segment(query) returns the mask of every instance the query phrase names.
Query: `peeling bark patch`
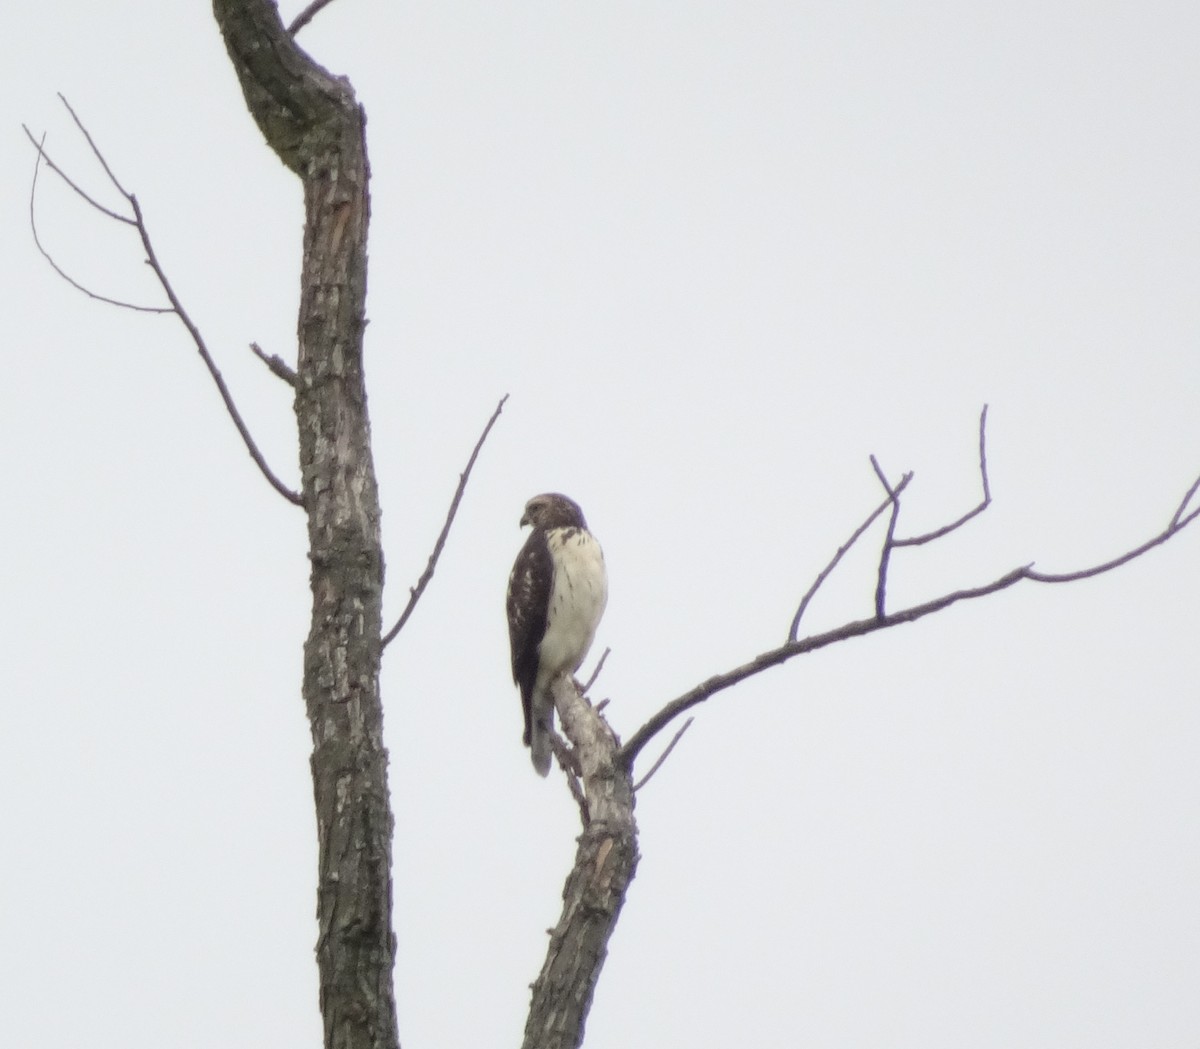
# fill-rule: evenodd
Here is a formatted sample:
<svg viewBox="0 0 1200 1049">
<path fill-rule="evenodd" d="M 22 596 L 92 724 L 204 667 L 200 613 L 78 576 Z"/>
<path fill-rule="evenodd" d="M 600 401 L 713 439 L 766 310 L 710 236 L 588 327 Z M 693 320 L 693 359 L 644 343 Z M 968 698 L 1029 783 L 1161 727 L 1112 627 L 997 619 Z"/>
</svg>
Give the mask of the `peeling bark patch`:
<svg viewBox="0 0 1200 1049">
<path fill-rule="evenodd" d="M 595 871 L 598 877 L 603 870 L 605 862 L 613 846 L 613 840 L 607 837 L 600 845 L 597 851 Z"/>
</svg>

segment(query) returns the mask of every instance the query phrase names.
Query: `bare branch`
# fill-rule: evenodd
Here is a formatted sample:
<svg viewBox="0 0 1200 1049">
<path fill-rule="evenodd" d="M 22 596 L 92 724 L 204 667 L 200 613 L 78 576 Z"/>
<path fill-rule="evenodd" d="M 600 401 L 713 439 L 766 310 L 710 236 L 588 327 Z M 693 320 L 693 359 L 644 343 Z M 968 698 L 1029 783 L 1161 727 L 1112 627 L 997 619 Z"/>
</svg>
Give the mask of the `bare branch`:
<svg viewBox="0 0 1200 1049">
<path fill-rule="evenodd" d="M 1189 515 L 1187 520 L 1181 526 L 1180 522 L 1185 510 L 1198 490 L 1200 490 L 1200 477 L 1198 477 L 1188 489 L 1171 519 L 1171 526 L 1177 526 L 1181 527 L 1190 521 L 1195 515 L 1195 511 Z"/>
<path fill-rule="evenodd" d="M 875 595 L 875 609 L 877 617 L 883 618 L 885 614 L 887 573 L 894 542 L 894 534 L 900 508 L 899 489 L 893 489 L 879 465 L 875 455 L 870 455 L 870 461 L 880 482 L 888 493 L 890 503 L 892 508 L 886 535 L 882 546 L 878 569 L 877 583 Z M 911 471 L 907 476 L 911 478 Z"/>
<path fill-rule="evenodd" d="M 160 314 L 174 312 L 171 307 L 146 306 L 106 296 L 94 291 L 73 278 L 61 267 L 41 241 L 36 222 L 36 197 L 40 164 L 43 159 L 55 171 L 84 199 L 92 206 L 107 216 L 132 225 L 133 221 L 107 209 L 97 203 L 72 182 L 54 165 L 42 147 L 43 142 L 34 139 L 28 128 L 23 125 L 26 134 L 31 138 L 37 151 L 29 201 L 29 215 L 31 231 L 36 248 L 58 276 L 72 287 L 94 300 L 125 309 L 141 312 Z"/>
<path fill-rule="evenodd" d="M 938 529 L 921 535 L 893 540 L 893 546 L 917 546 L 940 538 L 952 532 L 986 510 L 990 504 L 991 498 L 986 455 L 986 422 L 988 407 L 985 403 L 981 412 L 979 423 L 979 465 L 983 491 L 983 497 L 980 503 L 956 520 Z"/>
<path fill-rule="evenodd" d="M 606 647 L 599 659 L 595 668 L 582 689 L 582 694 L 586 695 L 590 690 L 598 678 L 612 649 Z M 602 709 L 602 707 L 597 707 L 597 710 Z"/>
<path fill-rule="evenodd" d="M 230 391 L 214 361 L 198 328 L 182 305 L 168 279 L 153 248 L 140 206 L 135 195 L 129 194 L 128 198 L 134 213 L 137 228 L 149 264 L 178 317 L 189 333 L 201 358 L 216 386 L 228 413 L 254 462 L 272 487 L 289 502 L 295 505 L 304 505 L 301 496 L 282 482 L 269 467 L 257 446 L 232 398 Z"/>
<path fill-rule="evenodd" d="M 1192 485 L 1179 509 L 1172 517 L 1167 527 L 1159 534 L 1135 548 L 1099 565 L 1067 573 L 1045 573 L 1031 570 L 1027 571 L 1027 577 L 1033 581 L 1045 583 L 1058 583 L 1071 582 L 1104 574 L 1133 560 L 1155 547 L 1164 543 L 1186 527 L 1200 515 L 1200 507 L 1185 516 L 1181 516 L 1181 511 L 1200 486 L 1200 477 Z"/>
<path fill-rule="evenodd" d="M 410 599 L 395 625 L 382 637 L 381 646 L 385 647 L 395 638 L 411 616 L 419 600 L 432 578 L 460 504 L 474 464 L 492 428 L 498 419 L 509 396 L 505 394 L 500 400 L 479 438 L 462 473 L 442 529 L 435 543 L 425 569 L 414 586 L 410 588 Z"/>
<path fill-rule="evenodd" d="M 980 504 L 955 521 L 934 531 L 918 536 L 896 539 L 894 534 L 900 506 L 899 496 L 912 479 L 913 472 L 905 473 L 893 489 L 874 455 L 870 457 L 870 463 L 889 496 L 863 523 L 837 552 L 803 597 L 790 626 L 788 640 L 794 640 L 798 637 L 799 624 L 804 612 L 816 592 L 850 548 L 876 519 L 891 505 L 892 511 L 888 529 L 881 551 L 875 599 L 876 615 L 885 615 L 886 580 L 892 552 L 896 547 L 921 545 L 948 534 L 964 524 L 989 506 L 991 499 L 986 460 L 986 428 L 987 404 L 981 411 L 979 426 L 979 459 L 984 497 Z"/>
<path fill-rule="evenodd" d="M 297 377 L 295 371 L 278 355 L 267 355 L 256 342 L 250 342 L 250 349 L 267 367 L 272 373 L 294 388 L 297 383 Z"/>
<path fill-rule="evenodd" d="M 38 153 L 39 159 L 45 162 L 48 168 L 52 171 L 72 190 L 91 207 L 114 221 L 133 226 L 134 220 L 101 204 L 86 192 L 61 169 L 44 149 L 45 134 L 40 141 L 35 137 L 27 125 L 22 124 L 22 128 Z M 35 172 L 34 181 L 36 186 L 37 166 L 35 162 Z"/>
<path fill-rule="evenodd" d="M 30 200 L 30 218 L 35 244 L 52 267 L 63 279 L 90 298 L 116 306 L 141 312 L 174 313 L 187 330 L 216 386 L 228 413 L 259 470 L 276 491 L 293 504 L 302 505 L 301 496 L 282 482 L 268 466 L 243 420 L 198 328 L 180 302 L 155 254 L 137 197 L 124 189 L 80 118 L 64 96 L 59 94 L 60 99 L 113 185 L 126 199 L 132 212 L 132 219 L 99 204 L 61 171 L 45 154 L 42 143 L 37 141 L 26 126 L 25 131 L 37 150 Z M 42 158 L 83 199 L 99 212 L 112 219 L 132 226 L 136 229 L 146 255 L 146 261 L 154 273 L 169 302 L 169 307 L 147 307 L 99 295 L 73 279 L 62 270 L 41 243 L 36 227 L 34 206 L 39 168 Z"/>
<path fill-rule="evenodd" d="M 93 153 L 113 185 L 122 196 L 128 199 L 131 195 L 115 176 L 103 155 L 96 145 L 89 132 L 76 113 L 64 95 L 60 92 L 58 96 L 67 110 L 79 130 L 87 142 Z"/>
<path fill-rule="evenodd" d="M 1042 583 L 1064 583 L 1100 575 L 1127 563 L 1169 540 L 1200 517 L 1200 507 L 1184 515 L 1183 511 L 1200 488 L 1199 477 L 1191 487 L 1165 529 L 1150 539 L 1120 556 L 1098 565 L 1069 573 L 1045 573 L 1034 570 L 1032 564 L 1019 567 L 984 585 L 952 592 L 907 609 L 845 624 L 835 629 L 800 640 L 793 640 L 761 654 L 732 670 L 713 676 L 665 705 L 631 736 L 621 749 L 620 757 L 629 767 L 648 742 L 680 714 L 739 682 L 798 656 L 838 642 L 918 620 L 961 601 L 980 598 L 1006 589 L 1023 580 Z"/>
<path fill-rule="evenodd" d="M 689 717 L 675 734 L 663 752 L 643 777 L 633 785 L 633 789 L 635 793 L 643 787 L 664 763 L 684 734 L 693 723 L 695 717 Z"/>
<path fill-rule="evenodd" d="M 629 764 L 651 739 L 677 716 L 714 695 L 756 674 L 803 654 L 842 641 L 915 620 L 943 609 L 956 602 L 980 597 L 1007 588 L 1025 577 L 1026 568 L 1018 568 L 994 581 L 979 587 L 957 591 L 921 605 L 887 615 L 852 622 L 835 629 L 800 640 L 792 641 L 763 653 L 734 669 L 713 676 L 667 704 L 648 720 L 621 748 L 622 758 Z"/>
<path fill-rule="evenodd" d="M 803 597 L 794 616 L 789 629 L 788 640 L 793 641 L 797 639 L 800 622 L 808 606 L 820 587 L 836 567 L 840 560 L 883 512 L 892 504 L 894 496 L 898 496 L 913 478 L 912 472 L 904 474 L 893 494 L 883 501 L 862 523 L 842 546 L 838 550 L 830 561 L 820 573 Z"/>
<path fill-rule="evenodd" d="M 334 1 L 332 0 L 312 0 L 312 2 L 296 16 L 287 28 L 287 33 L 293 37 L 303 28 L 324 8 Z"/>
</svg>

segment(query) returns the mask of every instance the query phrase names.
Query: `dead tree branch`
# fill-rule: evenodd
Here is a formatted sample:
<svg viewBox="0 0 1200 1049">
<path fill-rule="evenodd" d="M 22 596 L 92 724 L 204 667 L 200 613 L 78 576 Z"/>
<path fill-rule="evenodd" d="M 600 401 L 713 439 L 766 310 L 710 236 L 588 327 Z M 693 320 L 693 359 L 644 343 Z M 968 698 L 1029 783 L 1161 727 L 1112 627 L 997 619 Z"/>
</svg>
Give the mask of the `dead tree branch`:
<svg viewBox="0 0 1200 1049">
<path fill-rule="evenodd" d="M 979 464 L 983 494 L 979 504 L 954 521 L 930 532 L 915 536 L 893 540 L 892 546 L 918 546 L 940 538 L 954 531 L 987 509 L 991 502 L 991 494 L 987 468 L 986 447 L 986 423 L 988 407 L 985 403 L 980 413 L 978 442 Z"/>
<path fill-rule="evenodd" d="M 1171 519 L 1170 527 L 1176 528 L 1183 527 L 1196 515 L 1196 510 L 1187 516 L 1187 520 L 1183 519 L 1188 506 L 1200 488 L 1200 477 L 1198 477 L 1189 488 L 1183 497 Z"/>
<path fill-rule="evenodd" d="M 895 535 L 900 509 L 900 491 L 912 474 L 905 474 L 905 480 L 893 489 L 874 455 L 869 458 L 878 478 L 888 494 L 888 502 L 892 509 L 879 560 L 875 598 L 876 615 L 882 617 L 886 610 L 886 592 L 887 574 L 892 553 L 898 547 L 923 545 L 950 534 L 987 509 L 991 501 L 990 488 L 987 471 L 986 448 L 986 427 L 987 407 L 986 403 L 980 413 L 978 442 L 979 462 L 983 493 L 981 502 L 953 522 L 927 533 L 898 540 Z"/>
<path fill-rule="evenodd" d="M 1063 573 L 1046 573 L 1033 570 L 1031 566 L 1025 570 L 1024 577 L 1036 582 L 1047 583 L 1063 583 L 1072 582 L 1101 575 L 1126 564 L 1165 542 L 1184 529 L 1200 515 L 1200 507 L 1183 516 L 1177 513 L 1173 518 L 1169 526 L 1162 532 L 1136 547 L 1110 560 L 1089 568 Z M 1200 478 L 1190 489 L 1189 497 L 1195 492 L 1200 483 Z"/>
<path fill-rule="evenodd" d="M 610 940 L 637 866 L 637 828 L 634 816 L 634 794 L 628 766 L 621 761 L 617 739 L 603 717 L 583 698 L 569 675 L 561 675 L 553 687 L 555 704 L 564 732 L 572 744 L 583 784 L 583 830 L 577 841 L 577 852 L 563 891 L 563 908 L 558 922 L 551 932 L 544 965 L 534 984 L 522 1049 L 574 1049 L 582 1043 L 585 1024 Z"/>
<path fill-rule="evenodd" d="M 606 647 L 600 657 L 591 675 L 583 686 L 582 691 L 584 695 L 588 694 L 600 675 L 608 657 L 611 652 L 611 648 Z M 598 705 L 597 709 L 602 709 Z"/>
<path fill-rule="evenodd" d="M 979 463 L 984 497 L 979 504 L 953 522 L 928 533 L 916 536 L 896 539 L 894 534 L 899 508 L 899 498 L 914 476 L 911 471 L 904 474 L 894 488 L 890 485 L 875 456 L 869 457 L 875 472 L 888 494 L 886 499 L 869 515 L 835 554 L 803 596 L 790 625 L 787 639 L 794 642 L 798 636 L 800 621 L 816 593 L 848 551 L 884 511 L 891 507 L 892 513 L 877 572 L 876 607 L 877 615 L 883 614 L 887 569 L 892 550 L 897 547 L 922 545 L 949 534 L 982 512 L 990 505 L 991 497 L 986 458 L 986 422 L 988 407 L 985 403 L 982 409 L 979 422 Z"/>
<path fill-rule="evenodd" d="M 310 23 L 319 12 L 334 1 L 332 0 L 312 0 L 313 1 L 297 15 L 289 25 L 287 29 L 288 34 L 294 37 L 300 30 Z"/>
<path fill-rule="evenodd" d="M 138 200 L 131 193 L 128 198 L 136 219 L 136 224 L 148 261 L 170 302 L 175 313 L 188 332 L 221 397 L 227 411 L 254 462 L 271 486 L 290 503 L 298 506 L 304 504 L 301 495 L 283 483 L 268 465 L 238 410 L 222 374 L 216 365 L 198 328 L 179 300 L 153 248 Z"/>
<path fill-rule="evenodd" d="M 250 348 L 253 354 L 264 363 L 271 372 L 294 389 L 297 381 L 295 371 L 277 354 L 267 355 L 256 342 L 250 342 Z"/>
<path fill-rule="evenodd" d="M 217 367 L 198 328 L 176 294 L 155 252 L 139 202 L 134 194 L 125 190 L 82 121 L 65 97 L 60 94 L 60 99 L 113 186 L 124 198 L 131 211 L 131 216 L 123 215 L 103 205 L 77 185 L 44 151 L 43 146 L 26 127 L 25 131 L 37 151 L 30 201 L 30 221 L 35 244 L 57 274 L 73 287 L 93 299 L 122 308 L 151 313 L 173 313 L 185 327 L 214 383 L 226 409 L 252 459 L 264 477 L 279 494 L 294 505 L 301 505 L 301 496 L 281 481 L 268 465 L 240 414 L 221 372 Z M 169 303 L 166 307 L 153 307 L 135 304 L 96 293 L 65 273 L 42 244 L 36 227 L 35 204 L 39 164 L 42 160 L 82 199 L 99 213 L 112 220 L 131 226 L 137 231 L 146 259 Z"/>
<path fill-rule="evenodd" d="M 667 746 L 643 777 L 635 783 L 633 789 L 636 794 L 662 766 L 682 737 L 694 721 L 694 717 L 689 717 L 676 732 Z"/>
<path fill-rule="evenodd" d="M 116 177 L 104 156 L 97 146 L 90 133 L 64 95 L 60 92 L 58 96 L 67 110 L 76 126 L 88 144 L 92 152 L 112 184 L 121 195 L 127 199 L 131 196 Z"/>
<path fill-rule="evenodd" d="M 809 604 L 821 586 L 837 566 L 841 559 L 874 522 L 893 502 L 912 480 L 913 473 L 905 473 L 894 490 L 857 528 L 818 575 L 809 589 L 803 596 L 791 623 L 788 634 L 788 640 L 793 641 L 797 639 L 800 622 Z"/>
<path fill-rule="evenodd" d="M 1130 550 L 1100 564 L 1069 572 L 1051 573 L 1035 570 L 1032 564 L 1015 568 L 989 583 L 952 592 L 900 611 L 889 613 L 879 607 L 878 590 L 874 617 L 845 624 L 835 629 L 801 639 L 791 635 L 786 643 L 763 653 L 733 669 L 713 676 L 666 704 L 642 725 L 621 748 L 619 757 L 629 768 L 646 745 L 678 716 L 724 690 L 748 678 L 796 657 L 832 644 L 918 620 L 963 601 L 981 598 L 1008 588 L 1023 580 L 1041 583 L 1067 583 L 1104 574 L 1137 558 L 1174 537 L 1200 516 L 1200 507 L 1188 509 L 1200 488 L 1200 477 L 1189 487 L 1164 530 Z M 843 547 L 819 577 L 807 598 L 830 572 L 844 551 L 888 505 L 894 505 L 903 485 L 911 475 L 905 475 L 905 481 L 893 488 L 881 477 L 889 492 L 889 499 L 877 509 Z M 940 529 L 937 534 L 944 535 L 950 529 Z M 795 624 L 806 602 L 802 602 Z"/>
<path fill-rule="evenodd" d="M 119 214 L 100 204 L 63 173 L 44 150 L 45 135 L 39 141 L 26 125 L 21 126 L 37 151 L 29 201 L 29 217 L 31 232 L 36 248 L 57 275 L 73 288 L 94 300 L 113 306 L 138 312 L 161 314 L 174 312 L 171 306 L 149 306 L 118 299 L 98 293 L 74 278 L 64 270 L 41 240 L 36 221 L 36 200 L 40 168 L 42 161 L 55 173 L 83 200 L 100 213 L 113 220 L 130 225 L 134 224 L 133 220 Z"/>
<path fill-rule="evenodd" d="M 425 568 L 415 585 L 411 587 L 408 603 L 393 627 L 383 636 L 381 644 L 384 648 L 397 636 L 412 614 L 417 604 L 432 578 L 465 491 L 471 472 L 488 435 L 498 419 L 509 396 L 505 394 L 500 400 L 475 445 L 460 478 L 441 531 L 435 543 Z"/>
<path fill-rule="evenodd" d="M 891 509 L 888 525 L 879 560 L 877 574 L 877 582 L 875 594 L 875 608 L 877 617 L 881 618 L 885 615 L 887 574 L 892 550 L 894 546 L 894 535 L 900 509 L 899 493 L 892 487 L 881 468 L 875 456 L 871 454 L 870 461 L 877 476 L 887 493 Z"/>
</svg>

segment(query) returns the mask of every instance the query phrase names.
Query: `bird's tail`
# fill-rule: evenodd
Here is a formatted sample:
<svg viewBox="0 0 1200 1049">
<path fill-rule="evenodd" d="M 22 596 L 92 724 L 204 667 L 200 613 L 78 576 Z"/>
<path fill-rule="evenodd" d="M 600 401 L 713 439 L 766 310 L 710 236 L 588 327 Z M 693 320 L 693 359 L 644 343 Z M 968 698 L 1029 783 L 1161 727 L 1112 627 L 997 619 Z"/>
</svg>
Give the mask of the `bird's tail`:
<svg viewBox="0 0 1200 1049">
<path fill-rule="evenodd" d="M 540 701 L 535 697 L 529 725 L 530 733 L 529 743 L 531 752 L 531 761 L 539 776 L 546 777 L 551 767 L 552 751 L 549 732 L 553 714 L 553 705 L 551 701 L 545 700 Z"/>
</svg>

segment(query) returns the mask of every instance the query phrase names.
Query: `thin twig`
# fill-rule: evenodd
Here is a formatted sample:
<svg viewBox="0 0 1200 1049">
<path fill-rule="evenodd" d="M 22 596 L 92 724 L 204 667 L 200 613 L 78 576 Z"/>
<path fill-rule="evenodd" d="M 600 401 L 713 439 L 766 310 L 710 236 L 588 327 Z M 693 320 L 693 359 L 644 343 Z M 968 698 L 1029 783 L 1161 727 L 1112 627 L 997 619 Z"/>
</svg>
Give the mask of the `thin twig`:
<svg viewBox="0 0 1200 1049">
<path fill-rule="evenodd" d="M 641 789 L 659 769 L 673 750 L 678 742 L 694 721 L 694 717 L 689 717 L 675 734 L 663 752 L 647 772 L 632 788 L 635 793 Z"/>
<path fill-rule="evenodd" d="M 283 483 L 270 469 L 249 432 L 233 400 L 232 396 L 197 327 L 181 304 L 156 256 L 139 203 L 135 195 L 125 190 L 82 121 L 65 97 L 60 92 L 59 97 L 114 187 L 124 196 L 132 212 L 131 219 L 101 205 L 81 189 L 46 157 L 43 147 L 26 128 L 26 132 L 37 149 L 30 203 L 30 217 L 35 243 L 54 270 L 66 281 L 89 297 L 113 305 L 142 312 L 174 313 L 188 331 L 204 363 L 216 385 L 223 402 L 253 460 L 269 483 L 287 500 L 296 505 L 303 505 L 302 497 Z M 146 307 L 100 295 L 69 277 L 57 264 L 40 242 L 36 228 L 34 203 L 40 162 L 43 158 L 67 183 L 70 187 L 94 208 L 111 219 L 133 226 L 137 231 L 150 266 L 169 302 L 169 307 Z"/>
<path fill-rule="evenodd" d="M 122 196 L 128 199 L 131 195 L 122 185 L 109 166 L 105 158 L 97 146 L 89 132 L 64 95 L 60 92 L 58 96 L 72 118 L 78 129 L 84 137 L 96 158 L 108 176 L 113 185 Z"/>
<path fill-rule="evenodd" d="M 1178 511 L 1172 518 L 1167 528 L 1156 536 L 1137 547 L 1102 564 L 1081 570 L 1064 573 L 1046 573 L 1030 570 L 1026 576 L 1033 581 L 1047 583 L 1060 583 L 1071 582 L 1100 575 L 1127 563 L 1168 540 L 1200 516 L 1200 507 L 1184 517 L 1180 517 Z M 1189 489 L 1188 500 L 1200 486 L 1200 479 Z"/>
<path fill-rule="evenodd" d="M 591 675 L 581 689 L 581 694 L 586 695 L 594 684 L 598 678 L 611 651 L 611 648 L 606 647 L 599 659 L 596 666 Z"/>
<path fill-rule="evenodd" d="M 768 651 L 729 671 L 711 677 L 665 705 L 634 733 L 620 750 L 620 757 L 628 766 L 648 742 L 680 714 L 739 682 L 798 656 L 838 642 L 918 620 L 961 601 L 976 599 L 1001 591 L 1023 580 L 1044 583 L 1062 583 L 1100 575 L 1123 565 L 1174 537 L 1200 517 L 1200 507 L 1183 516 L 1181 510 L 1200 488 L 1199 478 L 1190 489 L 1166 528 L 1155 536 L 1124 554 L 1098 565 L 1074 572 L 1054 574 L 1035 571 L 1032 564 L 1021 566 L 986 584 L 977 587 L 955 591 L 901 611 L 852 622 L 832 630 L 800 640 L 793 640 Z"/>
<path fill-rule="evenodd" d="M 474 447 L 460 478 L 442 529 L 435 543 L 427 564 L 416 584 L 410 588 L 409 601 L 395 624 L 381 639 L 381 646 L 386 647 L 398 634 L 412 614 L 419 600 L 432 578 L 460 504 L 474 464 L 491 430 L 498 419 L 509 396 L 505 394 L 500 400 Z"/>
<path fill-rule="evenodd" d="M 282 482 L 269 467 L 245 424 L 220 371 L 217 367 L 198 328 L 182 305 L 157 257 L 152 245 L 140 206 L 135 195 L 129 194 L 128 198 L 134 213 L 137 229 L 150 266 L 177 315 L 189 333 L 202 360 L 216 385 L 228 413 L 239 433 L 250 455 L 262 474 L 277 492 L 293 505 L 303 505 L 302 497 Z"/>
<path fill-rule="evenodd" d="M 31 231 L 36 248 L 58 276 L 72 287 L 94 300 L 121 308 L 139 312 L 159 314 L 174 312 L 172 307 L 147 306 L 113 298 L 94 291 L 73 278 L 58 263 L 42 242 L 37 228 L 35 204 L 40 164 L 43 159 L 54 170 L 84 199 L 99 211 L 112 218 L 132 224 L 132 220 L 127 219 L 98 204 L 65 176 L 49 159 L 38 140 L 34 139 L 26 126 L 26 134 L 30 136 L 37 150 L 29 202 L 29 215 Z"/>
<path fill-rule="evenodd" d="M 85 191 L 58 166 L 44 149 L 45 134 L 40 141 L 33 134 L 27 125 L 22 124 L 23 130 L 37 151 L 40 160 L 45 162 L 48 168 L 52 171 L 72 190 L 91 207 L 114 221 L 133 226 L 134 220 L 115 211 L 100 203 Z M 35 164 L 35 184 L 37 173 Z"/>
<path fill-rule="evenodd" d="M 986 458 L 986 422 L 988 407 L 985 403 L 981 412 L 979 423 L 979 466 L 983 491 L 983 498 L 979 504 L 956 520 L 940 528 L 924 534 L 894 540 L 893 547 L 918 546 L 945 536 L 965 524 L 988 508 L 991 501 L 991 497 Z"/>
<path fill-rule="evenodd" d="M 1171 520 L 1171 526 L 1179 525 L 1180 520 L 1187 506 L 1200 488 L 1200 477 L 1197 477 L 1185 494 Z M 1195 511 L 1188 519 L 1195 516 Z"/>
<path fill-rule="evenodd" d="M 273 374 L 295 388 L 297 383 L 297 377 L 295 371 L 278 355 L 267 355 L 256 342 L 250 342 L 250 349 L 267 367 Z"/>
<path fill-rule="evenodd" d="M 894 535 L 900 508 L 899 489 L 893 489 L 882 470 L 875 456 L 871 454 L 870 461 L 880 482 L 888 493 L 892 509 L 885 538 L 882 546 L 878 569 L 877 584 L 875 594 L 875 611 L 878 618 L 882 619 L 885 614 L 887 574 L 892 550 L 894 546 Z M 911 477 L 911 472 L 905 476 Z"/>
<path fill-rule="evenodd" d="M 322 9 L 330 4 L 334 0 L 313 0 L 310 4 L 296 16 L 287 28 L 288 34 L 293 37 L 313 19 Z"/>
<path fill-rule="evenodd" d="M 836 567 L 842 558 L 882 513 L 892 504 L 893 496 L 889 495 L 862 523 L 849 538 L 837 551 L 832 559 L 818 575 L 801 600 L 790 626 L 788 636 L 789 642 L 797 639 L 800 622 L 804 613 L 820 587 Z M 896 487 L 895 496 L 902 492 L 912 478 L 912 473 L 906 473 Z"/>
</svg>

